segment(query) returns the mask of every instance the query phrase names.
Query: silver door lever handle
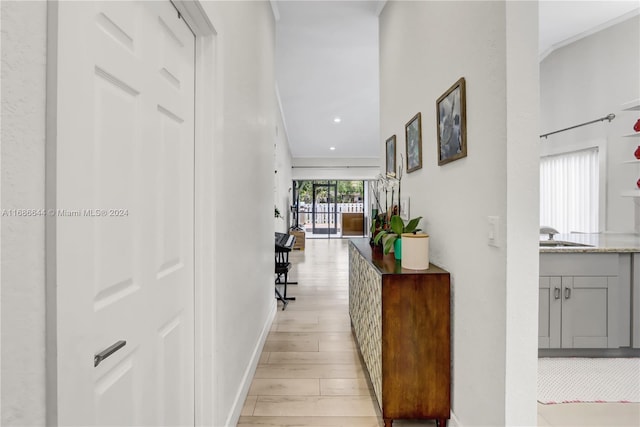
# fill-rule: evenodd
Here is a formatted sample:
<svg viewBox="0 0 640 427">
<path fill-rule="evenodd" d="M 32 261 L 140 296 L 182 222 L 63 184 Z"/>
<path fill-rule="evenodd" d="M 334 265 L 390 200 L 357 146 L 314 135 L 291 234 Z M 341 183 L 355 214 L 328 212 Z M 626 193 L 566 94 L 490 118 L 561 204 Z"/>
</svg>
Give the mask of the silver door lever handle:
<svg viewBox="0 0 640 427">
<path fill-rule="evenodd" d="M 97 367 L 101 362 L 126 345 L 126 341 L 120 340 L 112 345 L 106 349 L 94 355 L 94 367 Z"/>
</svg>

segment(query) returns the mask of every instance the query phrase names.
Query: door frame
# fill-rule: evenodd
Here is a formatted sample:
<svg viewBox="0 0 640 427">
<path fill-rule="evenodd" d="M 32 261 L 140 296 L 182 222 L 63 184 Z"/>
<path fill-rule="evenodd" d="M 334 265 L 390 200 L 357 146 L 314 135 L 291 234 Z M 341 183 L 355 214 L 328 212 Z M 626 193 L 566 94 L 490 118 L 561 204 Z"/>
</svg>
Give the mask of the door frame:
<svg viewBox="0 0 640 427">
<path fill-rule="evenodd" d="M 323 215 L 320 213 L 316 212 L 316 188 L 327 188 L 327 207 L 328 211 L 326 212 L 328 225 L 327 232 L 327 239 L 331 239 L 331 234 L 337 234 L 338 227 L 337 220 L 337 180 L 328 180 L 324 183 L 312 181 L 312 235 L 321 234 L 325 233 L 316 233 L 316 219 L 318 214 Z M 335 233 L 331 233 L 331 220 L 333 216 L 333 223 L 335 227 Z M 331 190 L 333 190 L 333 202 L 331 202 Z M 331 210 L 332 203 L 334 208 L 332 214 Z"/>
<path fill-rule="evenodd" d="M 216 211 L 214 202 L 220 191 L 218 187 L 211 188 L 211 183 L 221 182 L 215 171 L 220 168 L 214 168 L 217 158 L 214 147 L 216 141 L 221 140 L 215 111 L 220 109 L 222 96 L 220 63 L 215 61 L 218 52 L 216 27 L 203 8 L 199 0 L 171 0 L 193 32 L 196 38 L 195 67 L 195 85 L 197 89 L 195 94 L 194 191 L 194 300 L 194 375 L 194 421 L 196 426 L 213 425 L 216 418 L 216 406 L 209 403 L 215 401 L 215 377 L 217 373 L 214 368 L 215 340 L 215 312 L 216 290 L 214 273 L 216 269 L 215 236 Z"/>
<path fill-rule="evenodd" d="M 209 183 L 217 183 L 213 166 L 217 158 L 214 148 L 215 141 L 219 140 L 217 122 L 206 118 L 214 117 L 219 106 L 222 93 L 219 64 L 215 61 L 217 50 L 217 34 L 216 27 L 203 8 L 199 0 L 166 0 L 172 2 L 195 36 L 195 81 L 194 172 L 194 373 L 194 422 L 196 426 L 214 425 L 216 406 L 204 402 L 214 402 L 215 370 L 213 360 L 215 345 L 215 310 L 216 290 L 214 273 L 216 256 L 214 247 L 216 215 L 214 207 L 215 195 L 220 191 Z M 57 166 L 58 42 L 58 1 L 47 2 L 46 116 L 45 191 L 45 209 L 56 209 L 57 184 L 56 180 Z M 46 269 L 45 277 L 46 311 L 45 317 L 46 361 L 46 413 L 47 425 L 58 426 L 57 371 L 57 300 L 56 277 L 57 273 L 56 236 L 56 223 L 54 215 L 45 218 L 45 247 Z"/>
</svg>

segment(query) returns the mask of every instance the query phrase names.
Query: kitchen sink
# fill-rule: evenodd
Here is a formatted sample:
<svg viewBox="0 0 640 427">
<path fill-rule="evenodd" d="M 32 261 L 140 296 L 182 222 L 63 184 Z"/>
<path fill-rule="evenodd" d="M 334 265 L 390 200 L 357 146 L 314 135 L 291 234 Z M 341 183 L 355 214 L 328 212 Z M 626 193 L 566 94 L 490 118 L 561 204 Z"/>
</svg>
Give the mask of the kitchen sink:
<svg viewBox="0 0 640 427">
<path fill-rule="evenodd" d="M 539 243 L 540 247 L 594 247 L 591 245 L 578 243 L 565 241 L 551 240 L 540 240 Z"/>
</svg>

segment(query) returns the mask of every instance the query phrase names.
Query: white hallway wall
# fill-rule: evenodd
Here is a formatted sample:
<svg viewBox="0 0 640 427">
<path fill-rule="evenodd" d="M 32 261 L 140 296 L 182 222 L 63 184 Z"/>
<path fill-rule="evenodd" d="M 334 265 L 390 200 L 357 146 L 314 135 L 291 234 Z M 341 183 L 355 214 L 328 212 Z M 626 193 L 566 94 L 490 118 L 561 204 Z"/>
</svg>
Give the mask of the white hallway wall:
<svg viewBox="0 0 640 427">
<path fill-rule="evenodd" d="M 636 181 L 640 177 L 638 167 L 634 165 L 622 165 L 624 161 L 633 159 L 633 153 L 640 142 L 639 138 L 625 138 L 620 135 L 633 133 L 632 126 L 640 116 L 635 112 L 624 112 L 620 110 L 622 104 L 640 97 L 640 16 L 636 15 L 614 26 L 605 29 L 559 49 L 547 56 L 540 64 L 540 101 L 541 133 L 546 133 L 596 119 L 613 112 L 617 117 L 611 123 L 603 122 L 560 133 L 541 140 L 542 154 L 556 150 L 580 146 L 599 141 L 605 141 L 604 153 L 607 157 L 605 200 L 605 211 L 600 214 L 606 216 L 605 230 L 634 232 L 634 200 L 620 196 L 621 191 L 634 189 Z"/>
<path fill-rule="evenodd" d="M 275 137 L 274 182 L 274 203 L 278 208 L 284 219 L 281 218 L 275 219 L 275 231 L 282 232 L 287 232 L 289 228 L 291 214 L 289 209 L 293 202 L 292 177 L 292 159 L 284 122 L 278 105 L 277 112 L 277 128 Z"/>
<path fill-rule="evenodd" d="M 273 201 L 273 161 L 277 115 L 274 89 L 274 19 L 268 2 L 222 2 L 206 1 L 201 4 L 216 28 L 215 47 L 216 74 L 212 76 L 219 98 L 215 100 L 215 116 L 210 118 L 215 123 L 214 162 L 211 166 L 215 179 L 202 190 L 214 194 L 215 222 L 212 226 L 213 241 L 204 244 L 211 246 L 216 258 L 211 259 L 213 280 L 205 285 L 215 289 L 212 302 L 214 337 L 213 346 L 205 351 L 209 367 L 205 387 L 210 399 L 203 411 L 203 422 L 216 426 L 233 425 L 239 413 L 251 377 L 252 357 L 260 354 L 259 340 L 276 309 L 273 294 L 273 241 L 271 212 Z M 46 56 L 46 2 L 6 2 L 2 1 L 2 208 L 44 208 L 45 88 Z M 2 218 L 2 425 L 45 426 L 45 339 L 44 218 Z"/>
<path fill-rule="evenodd" d="M 538 227 L 538 110 L 537 2 L 427 2 L 389 1 L 382 12 L 380 23 L 381 105 L 381 140 L 398 134 L 398 156 L 405 151 L 404 124 L 418 112 L 422 112 L 423 168 L 405 176 L 402 181 L 402 194 L 411 197 L 411 217 L 423 216 L 422 226 L 430 236 L 431 261 L 452 272 L 452 351 L 453 363 L 452 410 L 462 426 L 537 425 L 536 404 L 538 265 L 537 231 Z M 460 77 L 466 77 L 468 157 L 443 166 L 437 164 L 435 100 Z M 499 248 L 488 246 L 488 216 L 500 216 Z M 384 141 L 379 151 L 384 159 Z"/>
<path fill-rule="evenodd" d="M 275 23 L 271 7 L 267 1 L 204 1 L 202 6 L 214 23 L 217 33 L 217 65 L 220 72 L 215 78 L 221 94 L 214 122 L 218 124 L 219 140 L 214 141 L 216 148 L 216 161 L 213 166 L 216 170 L 215 200 L 216 210 L 215 237 L 215 320 L 214 387 L 213 396 L 215 408 L 213 426 L 234 425 L 243 403 L 252 375 L 248 369 L 262 350 L 256 347 L 268 321 L 275 312 L 276 307 L 273 292 L 273 167 L 275 131 L 277 123 L 277 104 L 274 91 Z"/>
</svg>

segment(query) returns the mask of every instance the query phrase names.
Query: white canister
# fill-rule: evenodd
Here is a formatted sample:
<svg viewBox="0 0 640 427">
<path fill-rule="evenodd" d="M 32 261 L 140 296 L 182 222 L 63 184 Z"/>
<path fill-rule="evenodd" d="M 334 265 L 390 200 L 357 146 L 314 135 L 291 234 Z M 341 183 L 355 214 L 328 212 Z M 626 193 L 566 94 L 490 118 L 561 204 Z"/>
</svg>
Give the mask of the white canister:
<svg viewBox="0 0 640 427">
<path fill-rule="evenodd" d="M 402 268 L 417 270 L 424 270 L 429 268 L 429 239 L 427 234 L 422 234 L 404 233 L 402 236 L 402 258 L 401 262 Z"/>
</svg>

